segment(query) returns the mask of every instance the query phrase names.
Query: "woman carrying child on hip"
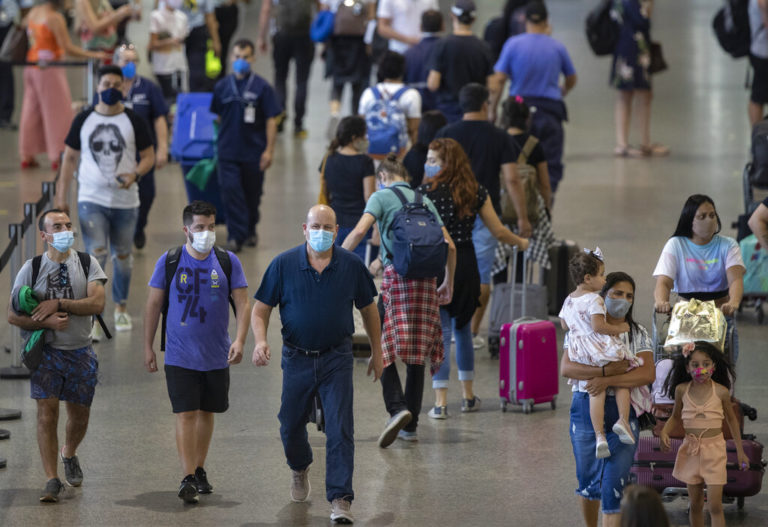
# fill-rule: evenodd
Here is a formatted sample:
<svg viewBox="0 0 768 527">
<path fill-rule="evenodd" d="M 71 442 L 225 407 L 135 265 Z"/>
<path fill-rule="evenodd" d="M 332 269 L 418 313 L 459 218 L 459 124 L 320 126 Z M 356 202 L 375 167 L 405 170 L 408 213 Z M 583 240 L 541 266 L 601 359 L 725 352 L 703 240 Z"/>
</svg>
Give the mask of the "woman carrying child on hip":
<svg viewBox="0 0 768 527">
<path fill-rule="evenodd" d="M 606 320 L 606 308 L 603 298 L 598 294 L 605 283 L 603 256 L 598 247 L 594 251 L 587 249 L 573 257 L 569 263 L 569 271 L 577 286 L 576 290 L 567 297 L 559 314 L 563 329 L 568 330 L 569 345 L 568 352 L 570 360 L 578 363 L 603 367 L 608 363 L 633 358 L 627 347 L 618 336 L 629 331 L 629 325 L 625 322 L 618 325 L 610 325 Z M 590 396 L 589 404 L 591 420 L 596 437 L 596 458 L 605 458 L 611 455 L 604 428 L 604 410 L 606 391 Z M 619 414 L 619 418 L 611 428 L 623 444 L 635 444 L 635 438 L 629 423 L 631 400 L 631 391 L 627 388 L 613 387 Z M 631 362 L 632 366 L 638 366 L 637 360 Z M 641 414 L 643 409 L 637 409 L 636 414 Z M 568 381 L 581 383 L 586 381 Z"/>
<path fill-rule="evenodd" d="M 704 486 L 707 486 L 707 503 L 713 527 L 726 526 L 722 505 L 723 487 L 727 481 L 726 462 L 726 444 L 722 431 L 723 419 L 727 422 L 736 447 L 738 462 L 741 470 L 749 469 L 749 460 L 743 450 L 739 423 L 732 407 L 730 389 L 734 373 L 731 365 L 723 353 L 710 343 L 698 341 L 684 345 L 681 356 L 677 358 L 664 386 L 666 393 L 674 393 L 675 399 L 673 413 L 660 434 L 661 447 L 664 452 L 671 449 L 669 432 L 682 421 L 686 436 L 678 451 L 672 475 L 687 485 L 690 503 L 689 518 L 691 527 L 704 527 Z"/>
</svg>

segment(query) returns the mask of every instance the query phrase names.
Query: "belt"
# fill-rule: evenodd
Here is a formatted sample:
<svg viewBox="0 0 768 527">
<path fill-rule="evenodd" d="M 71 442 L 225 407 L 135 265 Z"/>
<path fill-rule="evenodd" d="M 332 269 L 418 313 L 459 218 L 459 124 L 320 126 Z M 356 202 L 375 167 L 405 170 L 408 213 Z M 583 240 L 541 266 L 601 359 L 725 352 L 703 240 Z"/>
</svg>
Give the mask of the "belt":
<svg viewBox="0 0 768 527">
<path fill-rule="evenodd" d="M 340 343 L 339 344 L 320 349 L 312 350 L 300 347 L 286 341 L 283 342 L 284 346 L 290 349 L 305 355 L 308 356 L 318 356 L 322 354 L 337 348 L 344 346 L 351 339 L 347 338 Z"/>
</svg>

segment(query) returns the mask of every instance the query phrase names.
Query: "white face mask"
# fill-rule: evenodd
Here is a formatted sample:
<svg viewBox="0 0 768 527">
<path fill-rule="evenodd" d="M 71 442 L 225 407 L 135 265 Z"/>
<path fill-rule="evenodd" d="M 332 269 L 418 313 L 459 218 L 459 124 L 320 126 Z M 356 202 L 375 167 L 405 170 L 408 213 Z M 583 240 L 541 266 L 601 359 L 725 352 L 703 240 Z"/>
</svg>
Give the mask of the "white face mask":
<svg viewBox="0 0 768 527">
<path fill-rule="evenodd" d="M 199 253 L 206 253 L 210 251 L 215 244 L 216 236 L 216 232 L 207 230 L 205 231 L 192 233 L 192 240 L 191 245 L 193 249 Z"/>
</svg>

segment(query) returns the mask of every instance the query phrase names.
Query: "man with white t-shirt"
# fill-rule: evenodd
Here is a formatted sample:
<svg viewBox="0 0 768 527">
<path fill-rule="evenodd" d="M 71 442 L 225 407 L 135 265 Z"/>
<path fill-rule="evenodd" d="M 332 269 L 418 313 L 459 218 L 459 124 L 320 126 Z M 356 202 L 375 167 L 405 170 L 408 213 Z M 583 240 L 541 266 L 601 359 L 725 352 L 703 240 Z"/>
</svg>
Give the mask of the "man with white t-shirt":
<svg viewBox="0 0 768 527">
<path fill-rule="evenodd" d="M 439 10 L 437 0 L 380 0 L 378 4 L 377 16 L 378 22 L 378 31 L 381 37 L 389 39 L 389 49 L 402 54 L 411 46 L 418 44 L 421 39 L 421 14 L 428 10 Z"/>
<path fill-rule="evenodd" d="M 400 151 L 404 149 L 409 138 L 411 143 L 415 143 L 421 116 L 421 96 L 417 90 L 412 88 L 407 88 L 403 81 L 405 69 L 405 60 L 403 55 L 388 50 L 380 61 L 378 69 L 378 75 L 381 81 L 373 87 L 366 88 L 361 97 L 358 112 L 367 121 L 369 135 L 372 127 L 369 121 L 369 112 L 380 97 L 385 100 L 396 98 L 396 102 L 405 118 L 404 128 L 401 132 Z"/>
<path fill-rule="evenodd" d="M 155 159 L 152 139 L 146 121 L 122 103 L 123 95 L 121 90 L 124 78 L 120 66 L 110 65 L 99 69 L 97 86 L 99 101 L 95 106 L 87 108 L 75 117 L 65 141 L 65 148 L 60 180 L 55 197 L 55 207 L 68 213 L 69 189 L 76 167 L 78 171 L 78 213 L 82 235 L 86 251 L 96 257 L 101 267 L 105 266 L 109 249 L 114 266 L 113 291 L 115 328 L 118 332 L 132 330 L 131 318 L 126 310 L 132 263 L 131 253 L 134 233 L 139 211 L 138 181 L 153 168 Z M 95 341 L 102 339 L 101 327 L 96 323 L 92 336 Z"/>
</svg>

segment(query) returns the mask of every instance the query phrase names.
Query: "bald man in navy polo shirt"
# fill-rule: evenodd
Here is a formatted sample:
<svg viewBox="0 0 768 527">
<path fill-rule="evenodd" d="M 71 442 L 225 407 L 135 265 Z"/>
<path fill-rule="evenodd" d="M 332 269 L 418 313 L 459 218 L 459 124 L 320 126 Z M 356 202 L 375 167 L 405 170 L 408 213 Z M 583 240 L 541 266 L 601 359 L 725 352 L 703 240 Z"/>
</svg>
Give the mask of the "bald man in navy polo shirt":
<svg viewBox="0 0 768 527">
<path fill-rule="evenodd" d="M 280 432 L 288 465 L 293 471 L 291 498 L 294 502 L 305 502 L 310 492 L 308 470 L 313 458 L 307 435 L 306 425 L 315 393 L 319 394 L 325 413 L 326 451 L 326 498 L 331 504 L 331 520 L 340 523 L 353 523 L 350 507 L 353 499 L 352 476 L 354 461 L 353 415 L 353 362 L 351 338 L 354 331 L 352 304 L 360 311 L 371 344 L 372 354 L 368 367 L 368 374 L 374 373 L 374 381 L 380 377 L 383 369 L 380 322 L 378 312 L 373 300 L 377 292 L 370 273 L 357 255 L 333 244 L 339 231 L 334 211 L 326 205 L 316 205 L 310 209 L 303 230 L 306 243 L 278 255 L 271 263 L 256 294 L 251 323 L 255 338 L 253 364 L 266 367 L 271 356 L 266 336 L 272 308 L 279 305 L 283 340 L 281 367 L 283 371 L 281 406 L 279 414 Z"/>
</svg>

